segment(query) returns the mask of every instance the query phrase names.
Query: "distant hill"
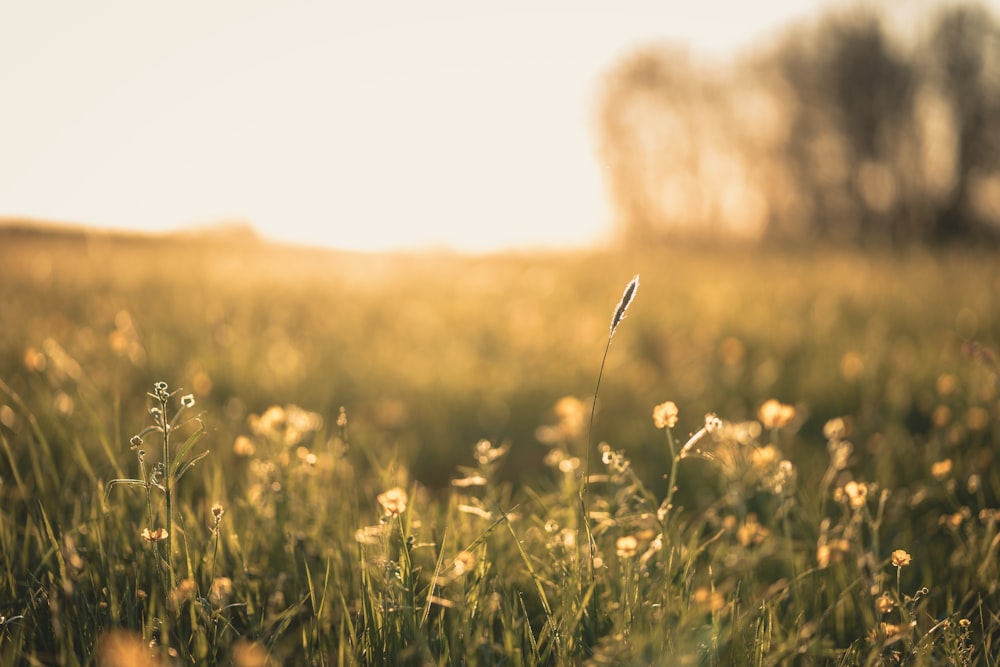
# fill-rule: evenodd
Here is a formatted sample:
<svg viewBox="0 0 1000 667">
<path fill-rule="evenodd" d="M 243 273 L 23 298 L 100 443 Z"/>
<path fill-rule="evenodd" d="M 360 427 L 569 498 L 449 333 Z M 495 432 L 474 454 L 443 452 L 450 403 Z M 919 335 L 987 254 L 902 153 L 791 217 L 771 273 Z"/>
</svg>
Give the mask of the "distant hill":
<svg viewBox="0 0 1000 667">
<path fill-rule="evenodd" d="M 258 244 L 264 241 L 250 223 L 243 221 L 227 221 L 206 225 L 202 225 L 165 232 L 145 232 L 104 228 L 82 224 L 14 217 L 0 217 L 0 238 L 19 237 L 23 239 L 45 237 L 50 239 L 81 240 L 92 238 L 115 239 L 125 241 L 162 241 L 166 240 L 189 241 L 209 241 L 242 244 Z"/>
</svg>

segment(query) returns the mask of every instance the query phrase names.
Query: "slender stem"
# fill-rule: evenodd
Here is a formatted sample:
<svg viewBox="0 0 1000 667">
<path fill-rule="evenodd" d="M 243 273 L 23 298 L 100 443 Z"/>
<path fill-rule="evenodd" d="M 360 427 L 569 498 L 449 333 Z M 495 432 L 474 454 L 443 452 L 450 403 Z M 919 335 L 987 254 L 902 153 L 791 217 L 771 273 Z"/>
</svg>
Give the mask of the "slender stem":
<svg viewBox="0 0 1000 667">
<path fill-rule="evenodd" d="M 623 319 L 628 308 L 635 296 L 639 281 L 639 277 L 637 273 L 627 285 L 621 300 L 616 307 L 611 322 L 607 341 L 596 382 L 588 428 L 587 443 L 586 469 L 580 488 L 580 499 L 583 513 L 584 525 L 587 536 L 589 551 L 589 568 L 591 584 L 591 614 L 594 631 L 596 637 L 597 625 L 597 599 L 595 562 L 596 542 L 590 525 L 589 484 L 592 471 L 593 429 L 600 386 L 612 339 L 616 329 Z"/>
<path fill-rule="evenodd" d="M 215 577 L 219 546 L 219 534 L 220 528 L 219 523 L 217 520 L 214 530 L 214 535 L 215 541 L 213 553 L 213 560 L 211 572 L 210 584 L 215 581 Z"/>
<path fill-rule="evenodd" d="M 580 488 L 580 498 L 583 511 L 583 520 L 588 543 L 589 557 L 589 568 L 591 587 L 591 616 L 596 636 L 597 609 L 596 572 L 594 567 L 596 546 L 591 528 L 590 519 L 589 492 L 589 482 L 592 470 L 591 463 L 593 444 L 593 427 L 596 410 L 596 405 L 603 373 L 614 330 L 608 338 L 598 375 L 592 403 L 588 429 L 587 444 L 586 469 Z"/>
<path fill-rule="evenodd" d="M 154 524 L 154 516 L 152 504 L 152 484 L 147 475 L 144 463 L 144 456 L 138 456 L 139 470 L 139 478 L 144 484 L 144 488 L 146 496 L 146 502 L 148 522 L 148 526 L 149 530 L 153 530 Z"/>
<path fill-rule="evenodd" d="M 598 375 L 592 403 L 588 429 L 586 467 L 586 473 L 582 481 L 580 494 L 582 499 L 586 502 L 589 489 L 589 480 L 591 473 L 591 459 L 593 444 L 593 427 L 596 410 L 596 405 L 603 373 L 610 347 L 612 336 L 609 336 L 603 356 Z"/>
<path fill-rule="evenodd" d="M 678 462 L 675 445 L 670 428 L 665 428 L 667 436 L 668 445 L 670 452 L 671 464 L 666 495 L 663 506 L 669 513 L 672 503 L 672 499 L 676 483 L 676 478 Z"/>
<path fill-rule="evenodd" d="M 144 463 L 143 456 L 138 456 L 140 473 L 139 478 L 143 481 L 146 498 L 146 502 L 148 522 L 148 530 L 153 531 L 155 524 L 152 496 L 153 492 L 153 485 L 152 480 L 148 477 Z M 154 541 L 151 548 L 155 551 L 157 571 L 160 575 L 161 584 L 166 588 L 168 582 L 162 566 L 162 560 L 160 556 L 161 551 L 161 547 L 158 541 Z"/>
<path fill-rule="evenodd" d="M 175 573 L 173 563 L 173 552 L 172 548 L 173 532 L 172 518 L 173 500 L 172 468 L 170 457 L 170 433 L 171 427 L 166 418 L 168 396 L 161 395 L 159 399 L 160 407 L 159 419 L 163 437 L 164 486 L 165 492 L 165 525 L 167 533 L 166 540 L 167 562 L 169 587 L 171 591 L 175 588 Z"/>
</svg>

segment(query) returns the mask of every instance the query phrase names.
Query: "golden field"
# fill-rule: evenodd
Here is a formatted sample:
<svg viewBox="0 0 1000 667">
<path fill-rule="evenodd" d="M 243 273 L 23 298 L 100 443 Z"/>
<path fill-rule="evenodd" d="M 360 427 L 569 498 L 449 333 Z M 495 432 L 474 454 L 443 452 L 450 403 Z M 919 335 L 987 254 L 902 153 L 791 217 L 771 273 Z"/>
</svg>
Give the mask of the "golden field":
<svg viewBox="0 0 1000 667">
<path fill-rule="evenodd" d="M 1000 266 L 994 254 L 975 250 L 903 251 L 679 245 L 675 247 L 463 256 L 444 253 L 369 255 L 276 246 L 245 239 L 121 236 L 12 228 L 0 230 L 0 517 L 0 663 L 112 664 L 127 649 L 153 664 L 787 664 L 991 664 L 1000 629 L 997 558 L 1000 480 L 993 463 L 1000 430 Z M 635 273 L 641 285 L 608 350 L 591 428 L 590 412 L 614 307 Z M 675 426 L 657 429 L 652 410 L 669 400 L 679 407 Z M 711 412 L 721 425 L 680 453 Z"/>
</svg>

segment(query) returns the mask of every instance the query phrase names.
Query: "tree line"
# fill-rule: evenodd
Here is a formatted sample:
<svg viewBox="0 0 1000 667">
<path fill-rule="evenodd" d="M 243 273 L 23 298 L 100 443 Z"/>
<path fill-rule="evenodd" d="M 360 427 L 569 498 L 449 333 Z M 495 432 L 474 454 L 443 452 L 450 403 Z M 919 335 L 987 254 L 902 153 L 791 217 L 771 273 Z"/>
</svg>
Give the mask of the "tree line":
<svg viewBox="0 0 1000 667">
<path fill-rule="evenodd" d="M 792 30 L 768 48 L 724 65 L 703 62 L 668 44 L 643 47 L 616 64 L 604 79 L 598 109 L 600 150 L 619 230 L 628 241 L 647 242 L 681 235 L 708 238 L 731 236 L 792 241 L 826 240 L 860 244 L 891 244 L 1000 241 L 1000 22 L 982 5 L 951 5 L 926 18 L 924 30 L 904 41 L 893 36 L 885 20 L 872 10 L 827 15 L 814 24 Z"/>
</svg>

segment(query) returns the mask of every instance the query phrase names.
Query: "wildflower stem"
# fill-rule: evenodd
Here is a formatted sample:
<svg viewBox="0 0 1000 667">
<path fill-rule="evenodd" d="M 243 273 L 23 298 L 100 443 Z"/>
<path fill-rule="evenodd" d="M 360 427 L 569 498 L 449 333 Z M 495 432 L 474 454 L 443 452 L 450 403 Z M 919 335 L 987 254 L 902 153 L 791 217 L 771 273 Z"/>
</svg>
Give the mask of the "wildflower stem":
<svg viewBox="0 0 1000 667">
<path fill-rule="evenodd" d="M 669 512 L 672 504 L 672 499 L 675 489 L 677 469 L 679 457 L 676 453 L 675 444 L 672 435 L 671 429 L 668 427 L 664 429 L 666 432 L 668 445 L 670 452 L 671 463 L 665 500 L 663 504 L 664 509 Z"/>
<path fill-rule="evenodd" d="M 627 635 L 630 632 L 634 618 L 634 612 L 632 603 L 633 589 L 633 558 L 629 557 L 624 559 L 623 565 L 624 573 L 622 585 L 621 600 L 623 627 Z"/>
<path fill-rule="evenodd" d="M 216 567 L 218 558 L 219 544 L 219 534 L 220 528 L 217 523 L 214 530 L 214 541 L 213 558 L 210 581 L 214 583 L 215 579 Z"/>
<path fill-rule="evenodd" d="M 173 527 L 172 522 L 173 499 L 172 468 L 170 453 L 170 435 L 171 427 L 166 418 L 169 394 L 165 390 L 156 392 L 159 403 L 159 412 L 157 417 L 162 435 L 164 472 L 163 479 L 165 498 L 166 558 L 169 590 L 172 591 L 175 587 L 175 574 L 173 565 L 172 554 Z"/>
<path fill-rule="evenodd" d="M 154 516 L 152 504 L 152 484 L 147 474 L 144 463 L 144 452 L 140 451 L 137 455 L 140 473 L 138 479 L 142 481 L 146 496 L 146 503 L 149 529 L 152 530 L 154 525 Z"/>
</svg>

